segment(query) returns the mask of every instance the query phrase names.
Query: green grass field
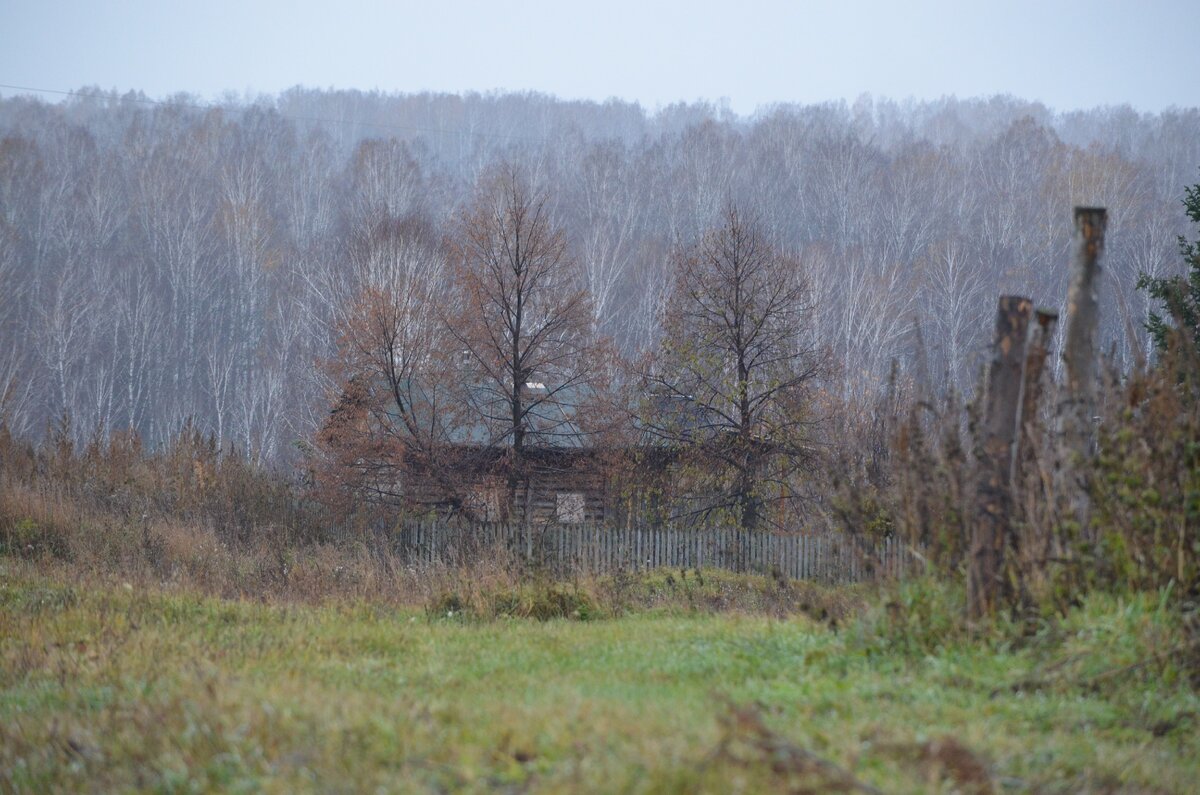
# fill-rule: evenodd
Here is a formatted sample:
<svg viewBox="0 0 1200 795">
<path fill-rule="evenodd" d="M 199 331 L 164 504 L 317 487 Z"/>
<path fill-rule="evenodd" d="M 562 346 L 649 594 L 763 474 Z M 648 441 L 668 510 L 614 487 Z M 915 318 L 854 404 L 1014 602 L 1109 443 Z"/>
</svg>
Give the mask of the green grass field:
<svg viewBox="0 0 1200 795">
<path fill-rule="evenodd" d="M 863 597 L 880 605 L 834 627 L 798 614 L 787 618 L 664 607 L 596 620 L 467 619 L 348 601 L 314 606 L 233 601 L 115 584 L 78 585 L 31 565 L 0 559 L 0 791 L 298 792 L 511 791 L 565 792 L 946 791 L 1195 791 L 1200 778 L 1199 701 L 1175 655 L 1180 629 L 1154 599 L 1097 598 L 1031 637 L 997 629 L 980 640 L 941 631 L 936 611 L 955 594 L 917 583 L 896 594 Z"/>
</svg>

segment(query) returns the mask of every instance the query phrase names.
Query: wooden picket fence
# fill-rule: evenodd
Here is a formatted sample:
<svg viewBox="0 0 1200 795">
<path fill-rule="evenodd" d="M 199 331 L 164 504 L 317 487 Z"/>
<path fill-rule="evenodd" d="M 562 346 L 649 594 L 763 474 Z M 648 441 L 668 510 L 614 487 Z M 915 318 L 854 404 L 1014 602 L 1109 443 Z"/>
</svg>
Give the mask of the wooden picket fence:
<svg viewBox="0 0 1200 795">
<path fill-rule="evenodd" d="M 713 567 L 743 573 L 778 573 L 793 579 L 809 579 L 830 582 L 855 582 L 882 577 L 901 577 L 917 565 L 918 558 L 898 539 L 889 538 L 871 542 L 857 541 L 843 534 L 782 534 L 725 527 L 678 528 L 617 528 L 600 525 L 552 525 L 532 528 L 498 523 L 463 525 L 415 523 L 403 525 L 390 536 L 393 549 L 408 562 L 422 564 L 462 564 L 502 550 L 509 555 L 560 574 Z"/>
</svg>

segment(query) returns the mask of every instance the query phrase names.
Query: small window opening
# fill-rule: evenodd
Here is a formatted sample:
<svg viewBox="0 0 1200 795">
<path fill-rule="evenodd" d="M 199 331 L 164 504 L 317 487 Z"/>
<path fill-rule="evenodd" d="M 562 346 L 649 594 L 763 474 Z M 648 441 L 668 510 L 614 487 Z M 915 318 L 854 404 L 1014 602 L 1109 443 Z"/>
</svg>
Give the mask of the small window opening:
<svg viewBox="0 0 1200 795">
<path fill-rule="evenodd" d="M 580 524 L 584 522 L 585 516 L 585 499 L 583 494 L 578 492 L 559 492 L 556 496 L 556 514 L 558 522 L 565 524 Z"/>
</svg>

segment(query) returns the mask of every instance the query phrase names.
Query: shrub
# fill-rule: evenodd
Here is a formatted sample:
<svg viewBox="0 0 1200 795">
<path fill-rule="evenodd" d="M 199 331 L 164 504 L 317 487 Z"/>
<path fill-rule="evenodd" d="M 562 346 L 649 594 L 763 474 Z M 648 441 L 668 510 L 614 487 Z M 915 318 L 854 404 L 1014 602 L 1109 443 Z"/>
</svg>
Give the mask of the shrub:
<svg viewBox="0 0 1200 795">
<path fill-rule="evenodd" d="M 503 617 L 532 619 L 542 621 L 557 619 L 574 620 L 588 620 L 598 617 L 598 610 L 593 598 L 577 584 L 569 587 L 538 577 L 528 580 L 520 581 L 498 588 L 466 594 L 452 590 L 439 591 L 426 603 L 426 614 L 435 619 L 456 619 L 489 620 Z"/>
<path fill-rule="evenodd" d="M 1135 590 L 1158 590 L 1174 582 L 1176 599 L 1200 600 L 1200 392 L 1190 383 L 1173 377 L 1181 370 L 1178 360 L 1186 352 L 1169 352 L 1157 369 L 1133 375 L 1125 389 L 1122 401 L 1108 422 L 1102 425 L 1092 481 L 1094 506 L 1093 528 L 1097 543 L 1088 560 L 1094 564 L 1085 568 L 1092 586 L 1108 585 Z"/>
</svg>

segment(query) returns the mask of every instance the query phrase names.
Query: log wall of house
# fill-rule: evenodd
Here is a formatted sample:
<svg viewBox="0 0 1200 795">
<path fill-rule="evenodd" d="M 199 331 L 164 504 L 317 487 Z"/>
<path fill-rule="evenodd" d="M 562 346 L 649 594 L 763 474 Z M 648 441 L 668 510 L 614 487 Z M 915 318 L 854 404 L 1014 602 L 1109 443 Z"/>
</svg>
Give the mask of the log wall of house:
<svg viewBox="0 0 1200 795">
<path fill-rule="evenodd" d="M 510 521 L 522 522 L 527 512 L 532 523 L 536 525 L 602 523 L 609 519 L 606 479 L 586 459 L 563 462 L 535 463 L 527 479 L 518 483 L 515 504 L 516 516 L 508 515 L 509 489 L 506 477 L 488 471 L 468 470 L 454 473 L 453 489 L 431 476 L 412 476 L 404 489 L 413 507 L 419 510 L 426 509 L 436 513 L 452 513 L 458 500 L 470 519 L 488 522 Z"/>
<path fill-rule="evenodd" d="M 518 492 L 518 504 L 526 507 L 529 512 L 531 522 L 536 525 L 559 523 L 568 524 L 603 523 L 607 518 L 604 480 L 598 473 L 568 469 L 539 471 L 531 476 L 527 492 L 523 486 Z M 579 495 L 582 499 L 581 511 L 571 509 L 575 508 L 568 495 Z M 560 506 L 566 510 L 560 512 Z"/>
</svg>

